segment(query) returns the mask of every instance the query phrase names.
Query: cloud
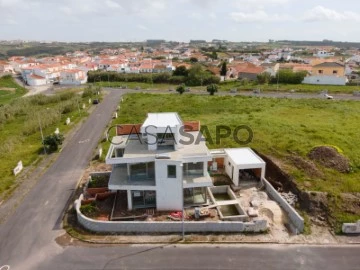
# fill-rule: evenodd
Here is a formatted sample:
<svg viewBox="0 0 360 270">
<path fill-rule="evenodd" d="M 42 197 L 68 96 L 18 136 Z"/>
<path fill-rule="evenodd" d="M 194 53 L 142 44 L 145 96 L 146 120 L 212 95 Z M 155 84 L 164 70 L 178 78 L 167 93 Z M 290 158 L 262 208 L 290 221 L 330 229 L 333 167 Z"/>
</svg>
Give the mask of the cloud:
<svg viewBox="0 0 360 270">
<path fill-rule="evenodd" d="M 292 1 L 292 0 L 246 0 L 238 0 L 233 3 L 233 5 L 237 8 L 243 10 L 247 10 L 252 9 L 250 10 L 258 9 L 256 10 L 262 9 L 266 9 L 264 8 L 282 5 L 285 5 Z"/>
<path fill-rule="evenodd" d="M 234 12 L 230 13 L 230 18 L 234 21 L 238 23 L 246 23 L 267 22 L 271 22 L 286 21 L 291 19 L 286 15 L 282 15 L 276 14 L 270 15 L 266 13 L 266 12 L 262 10 L 258 10 L 258 11 L 246 13 L 244 12 Z"/>
<path fill-rule="evenodd" d="M 137 24 L 137 28 L 141 30 L 147 31 L 149 29 L 145 26 L 140 24 L 138 26 Z"/>
<path fill-rule="evenodd" d="M 112 8 L 118 9 L 122 9 L 122 6 L 118 3 L 114 1 L 110 0 L 106 0 L 105 3 L 107 7 Z"/>
<path fill-rule="evenodd" d="M 56 2 L 53 0 L 46 3 L 54 5 L 62 3 L 60 10 L 67 15 L 97 15 L 108 16 L 117 12 L 126 12 L 126 14 L 136 15 L 140 15 L 144 17 L 150 17 L 159 13 L 157 12 L 163 11 L 166 7 L 166 0 L 139 0 L 135 1 L 121 0 L 108 0 L 104 1 L 92 0 L 64 0 L 60 2 Z"/>
<path fill-rule="evenodd" d="M 358 13 L 353 12 L 349 11 L 345 11 L 341 12 L 320 6 L 317 6 L 305 12 L 302 18 L 303 21 L 311 22 L 326 21 L 355 21 L 359 22 L 360 20 L 360 14 Z"/>
</svg>

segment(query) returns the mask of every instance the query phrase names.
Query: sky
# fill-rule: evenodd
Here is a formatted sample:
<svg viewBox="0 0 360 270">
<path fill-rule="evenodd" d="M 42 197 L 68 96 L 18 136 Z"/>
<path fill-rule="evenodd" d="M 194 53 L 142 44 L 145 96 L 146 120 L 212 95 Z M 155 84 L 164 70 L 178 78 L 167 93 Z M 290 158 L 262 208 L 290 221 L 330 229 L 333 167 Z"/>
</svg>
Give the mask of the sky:
<svg viewBox="0 0 360 270">
<path fill-rule="evenodd" d="M 340 1 L 326 0 L 315 1 L 311 0 L 0 0 L 0 40 L 12 40 L 16 39 L 29 40 L 66 41 L 141 41 L 148 39 L 161 39 L 179 41 L 188 41 L 192 39 L 201 39 L 205 40 L 220 39 L 232 41 L 266 41 L 270 39 L 279 40 L 287 39 L 292 40 L 320 40 L 327 39 L 339 41 L 360 41 L 360 0 L 344 0 Z"/>
</svg>

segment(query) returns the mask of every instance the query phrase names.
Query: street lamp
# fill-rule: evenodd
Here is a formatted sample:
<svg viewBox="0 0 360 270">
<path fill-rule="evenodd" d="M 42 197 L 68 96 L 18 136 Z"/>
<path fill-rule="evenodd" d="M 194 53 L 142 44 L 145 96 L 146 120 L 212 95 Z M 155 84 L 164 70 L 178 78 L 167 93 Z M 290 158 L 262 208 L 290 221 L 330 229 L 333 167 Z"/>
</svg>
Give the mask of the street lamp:
<svg viewBox="0 0 360 270">
<path fill-rule="evenodd" d="M 185 235 L 184 220 L 184 182 L 182 173 L 181 174 L 181 181 L 182 197 L 182 241 L 186 240 L 185 239 Z M 183 164 L 180 165 L 181 171 L 182 172 L 183 172 Z"/>
</svg>

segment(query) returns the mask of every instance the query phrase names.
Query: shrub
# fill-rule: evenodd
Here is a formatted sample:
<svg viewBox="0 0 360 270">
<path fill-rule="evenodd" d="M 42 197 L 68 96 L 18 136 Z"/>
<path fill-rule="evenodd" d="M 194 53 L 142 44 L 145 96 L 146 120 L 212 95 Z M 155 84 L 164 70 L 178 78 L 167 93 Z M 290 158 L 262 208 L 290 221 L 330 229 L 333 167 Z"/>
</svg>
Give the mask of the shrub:
<svg viewBox="0 0 360 270">
<path fill-rule="evenodd" d="M 184 93 L 186 89 L 184 88 L 186 88 L 185 85 L 186 84 L 183 84 L 179 85 L 176 89 L 176 90 L 179 94 L 183 94 Z"/>
<path fill-rule="evenodd" d="M 94 202 L 93 202 L 90 204 L 82 205 L 80 208 L 81 214 L 82 212 L 85 216 L 89 217 L 93 217 L 97 215 L 98 211 L 99 211 Z"/>
<path fill-rule="evenodd" d="M 47 148 L 50 152 L 56 151 L 58 150 L 58 146 L 62 144 L 64 139 L 64 136 L 61 134 L 52 134 L 54 135 L 49 135 L 45 137 L 43 143 Z"/>
</svg>

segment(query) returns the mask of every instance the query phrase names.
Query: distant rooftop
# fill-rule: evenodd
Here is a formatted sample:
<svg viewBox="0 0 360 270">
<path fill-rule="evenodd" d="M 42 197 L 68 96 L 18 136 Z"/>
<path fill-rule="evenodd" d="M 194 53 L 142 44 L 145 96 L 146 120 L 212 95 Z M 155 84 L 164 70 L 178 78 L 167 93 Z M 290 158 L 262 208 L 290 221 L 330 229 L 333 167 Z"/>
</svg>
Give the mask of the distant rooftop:
<svg viewBox="0 0 360 270">
<path fill-rule="evenodd" d="M 344 67 L 344 65 L 336 62 L 323 62 L 325 63 L 318 64 L 313 67 Z"/>
<path fill-rule="evenodd" d="M 182 121 L 177 113 L 171 112 L 167 113 L 148 113 L 147 119 L 145 121 L 142 126 L 142 128 L 145 128 L 149 126 L 153 126 L 161 128 L 165 128 L 169 126 L 174 127 L 178 125 L 183 125 Z"/>
</svg>

